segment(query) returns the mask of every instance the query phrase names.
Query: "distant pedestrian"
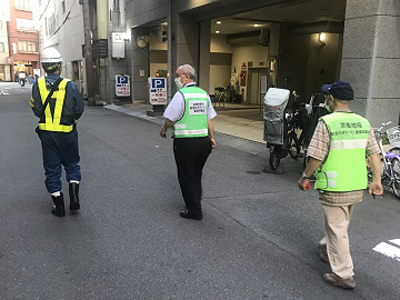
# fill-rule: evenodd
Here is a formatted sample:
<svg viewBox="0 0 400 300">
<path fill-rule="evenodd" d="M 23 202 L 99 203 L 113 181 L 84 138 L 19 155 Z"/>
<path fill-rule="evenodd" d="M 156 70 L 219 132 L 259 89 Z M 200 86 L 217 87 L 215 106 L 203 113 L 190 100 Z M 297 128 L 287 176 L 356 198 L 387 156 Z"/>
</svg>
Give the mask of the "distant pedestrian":
<svg viewBox="0 0 400 300">
<path fill-rule="evenodd" d="M 36 131 L 39 135 L 42 147 L 43 164 L 46 178 L 45 182 L 47 190 L 51 195 L 54 205 L 52 211 L 53 214 L 60 217 L 65 216 L 65 212 L 63 194 L 61 191 L 61 165 L 65 166 L 66 178 L 69 184 L 70 210 L 76 210 L 80 209 L 79 195 L 79 186 L 81 178 L 81 173 L 79 164 L 80 160 L 78 144 L 78 134 L 76 121 L 81 117 L 84 107 L 81 94 L 74 82 L 60 77 L 62 64 L 63 60 L 59 52 L 54 48 L 46 48 L 41 55 L 41 61 L 43 69 L 47 72 L 47 76 L 39 79 L 35 82 L 32 88 L 32 96 L 30 104 L 35 115 L 40 118 L 38 127 Z"/>
<path fill-rule="evenodd" d="M 28 74 L 28 80 L 29 84 L 33 84 L 34 82 L 33 78 L 31 74 Z"/>
<path fill-rule="evenodd" d="M 173 97 L 164 113 L 165 122 L 160 131 L 161 137 L 166 138 L 166 133 L 169 127 L 173 127 L 173 150 L 178 172 L 178 177 L 182 195 L 186 205 L 187 210 L 181 211 L 180 216 L 187 219 L 202 220 L 203 217 L 201 205 L 202 191 L 202 171 L 208 157 L 212 149 L 216 147 L 216 142 L 214 138 L 213 125 L 212 119 L 216 116 L 216 112 L 212 106 L 210 98 L 207 92 L 198 87 L 196 83 L 196 72 L 192 66 L 186 64 L 179 67 L 176 72 L 175 84 L 179 90 Z"/>
<path fill-rule="evenodd" d="M 19 76 L 18 74 L 19 81 L 19 85 L 20 83 L 21 88 L 25 85 L 26 79 L 26 75 L 24 71 L 20 71 Z"/>
<path fill-rule="evenodd" d="M 379 148 L 375 139 L 374 134 L 369 122 L 362 117 L 350 111 L 349 103 L 353 98 L 353 91 L 349 83 L 344 81 L 337 81 L 330 85 L 324 85 L 323 90 L 329 93 L 328 104 L 332 114 L 321 117 L 308 148 L 309 163 L 298 183 L 300 190 L 306 190 L 310 178 L 315 171 L 316 180 L 315 187 L 320 193 L 320 198 L 325 218 L 325 237 L 319 242 L 320 256 L 322 260 L 330 263 L 332 273 L 325 273 L 322 278 L 331 285 L 347 289 L 355 287 L 353 264 L 350 252 L 348 229 L 355 204 L 362 201 L 363 193 L 367 186 L 371 195 L 381 195 L 383 191 L 381 183 Z M 371 160 L 373 179 L 368 188 L 368 180 L 366 165 L 366 152 Z"/>
</svg>

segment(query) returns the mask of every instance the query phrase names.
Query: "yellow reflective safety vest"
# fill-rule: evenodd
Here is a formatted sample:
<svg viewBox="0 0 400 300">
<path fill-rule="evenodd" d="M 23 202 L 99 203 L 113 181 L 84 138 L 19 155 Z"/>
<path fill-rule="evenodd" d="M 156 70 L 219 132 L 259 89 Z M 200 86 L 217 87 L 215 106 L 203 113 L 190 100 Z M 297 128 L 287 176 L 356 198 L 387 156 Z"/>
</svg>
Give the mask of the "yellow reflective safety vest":
<svg viewBox="0 0 400 300">
<path fill-rule="evenodd" d="M 365 162 L 366 148 L 370 132 L 370 123 L 362 117 L 352 112 L 335 112 L 320 118 L 326 125 L 328 129 L 330 137 L 329 153 L 326 160 L 320 168 L 315 172 L 316 181 L 315 188 L 323 191 L 344 192 L 360 190 L 366 189 L 368 184 L 366 164 Z"/>
<path fill-rule="evenodd" d="M 75 124 L 67 125 L 60 124 L 61 116 L 66 93 L 66 86 L 69 80 L 63 79 L 60 83 L 58 87 L 58 91 L 54 91 L 52 98 L 56 98 L 55 105 L 53 115 L 51 113 L 50 104 L 47 105 L 44 112 L 44 123 L 39 123 L 39 129 L 48 131 L 61 132 L 65 132 L 67 133 L 72 131 Z M 41 78 L 37 80 L 41 99 L 44 106 L 47 96 L 51 92 L 47 90 L 45 78 Z"/>
<path fill-rule="evenodd" d="M 182 138 L 203 137 L 208 136 L 208 129 L 207 116 L 209 104 L 209 98 L 207 92 L 198 87 L 194 86 L 190 86 L 181 89 L 180 92 L 182 93 L 185 103 L 185 110 L 181 119 L 176 122 L 173 126 L 175 138 Z"/>
</svg>

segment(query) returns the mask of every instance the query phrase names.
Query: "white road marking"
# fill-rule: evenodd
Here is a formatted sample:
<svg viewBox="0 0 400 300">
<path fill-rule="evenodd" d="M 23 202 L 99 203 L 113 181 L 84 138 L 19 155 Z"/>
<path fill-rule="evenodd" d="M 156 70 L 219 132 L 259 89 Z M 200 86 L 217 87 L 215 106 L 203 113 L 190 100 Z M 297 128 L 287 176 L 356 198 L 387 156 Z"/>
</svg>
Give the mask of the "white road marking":
<svg viewBox="0 0 400 300">
<path fill-rule="evenodd" d="M 399 246 L 400 246 L 400 239 L 396 239 L 388 241 L 390 242 Z"/>
<path fill-rule="evenodd" d="M 384 242 L 382 242 L 373 248 L 373 250 L 378 252 L 386 256 L 396 260 L 400 261 L 400 247 L 395 246 Z M 392 240 L 388 241 L 396 245 L 400 246 L 400 239 L 394 239 L 396 240 Z"/>
</svg>

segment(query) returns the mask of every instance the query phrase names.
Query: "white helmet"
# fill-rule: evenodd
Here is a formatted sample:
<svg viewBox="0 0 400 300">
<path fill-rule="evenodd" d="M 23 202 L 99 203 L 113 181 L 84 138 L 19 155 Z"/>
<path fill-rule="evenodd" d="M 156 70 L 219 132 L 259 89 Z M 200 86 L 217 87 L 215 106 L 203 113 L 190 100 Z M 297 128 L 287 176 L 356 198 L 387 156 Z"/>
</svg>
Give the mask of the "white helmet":
<svg viewBox="0 0 400 300">
<path fill-rule="evenodd" d="M 41 54 L 41 62 L 44 63 L 59 63 L 63 62 L 63 60 L 60 53 L 55 49 L 55 48 L 51 47 L 43 50 Z"/>
<path fill-rule="evenodd" d="M 41 63 L 44 70 L 48 73 L 53 73 L 57 71 L 57 70 L 61 70 L 61 64 L 63 60 L 60 53 L 55 49 L 55 48 L 51 47 L 43 50 L 41 54 Z"/>
</svg>

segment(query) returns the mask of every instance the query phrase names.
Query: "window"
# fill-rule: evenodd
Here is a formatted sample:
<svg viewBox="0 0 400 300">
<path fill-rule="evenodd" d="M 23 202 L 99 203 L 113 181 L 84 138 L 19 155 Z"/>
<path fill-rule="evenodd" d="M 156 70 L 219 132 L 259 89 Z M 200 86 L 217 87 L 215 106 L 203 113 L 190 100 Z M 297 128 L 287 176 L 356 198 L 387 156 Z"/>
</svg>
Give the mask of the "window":
<svg viewBox="0 0 400 300">
<path fill-rule="evenodd" d="M 4 49 L 5 51 L 4 47 L 4 43 L 0 42 L 0 52 L 5 52 Z"/>
<path fill-rule="evenodd" d="M 19 51 L 22 52 L 37 52 L 37 47 L 36 42 L 32 41 L 19 41 L 18 43 L 19 47 Z"/>
<path fill-rule="evenodd" d="M 48 20 L 48 34 L 51 35 L 55 32 L 56 28 L 56 21 L 54 17 L 55 16 L 51 16 Z"/>
<path fill-rule="evenodd" d="M 28 0 L 15 0 L 15 7 L 16 9 L 31 10 L 29 2 L 31 1 Z"/>
<path fill-rule="evenodd" d="M 45 17 L 44 24 L 44 35 L 47 36 L 48 36 L 48 21 L 47 17 Z"/>
</svg>

